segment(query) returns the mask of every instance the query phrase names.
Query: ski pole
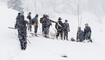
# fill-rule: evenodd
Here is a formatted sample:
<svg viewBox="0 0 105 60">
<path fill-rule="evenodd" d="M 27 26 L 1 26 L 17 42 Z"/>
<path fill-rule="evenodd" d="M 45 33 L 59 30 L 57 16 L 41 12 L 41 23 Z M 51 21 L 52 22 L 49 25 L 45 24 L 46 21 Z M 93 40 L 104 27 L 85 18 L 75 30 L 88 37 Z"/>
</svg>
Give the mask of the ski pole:
<svg viewBox="0 0 105 60">
<path fill-rule="evenodd" d="M 31 45 L 31 43 L 27 38 L 27 40 Z"/>
</svg>

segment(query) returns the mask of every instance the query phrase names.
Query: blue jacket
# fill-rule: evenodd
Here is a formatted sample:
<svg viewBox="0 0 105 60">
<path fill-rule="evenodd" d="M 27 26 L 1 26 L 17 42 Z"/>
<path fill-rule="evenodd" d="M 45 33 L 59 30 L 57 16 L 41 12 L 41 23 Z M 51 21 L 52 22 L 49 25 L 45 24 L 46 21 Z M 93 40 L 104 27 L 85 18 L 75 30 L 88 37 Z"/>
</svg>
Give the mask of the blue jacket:
<svg viewBox="0 0 105 60">
<path fill-rule="evenodd" d="M 36 15 L 34 19 L 33 18 L 34 22 L 34 23 L 38 24 L 38 20 L 37 22 L 38 17 Z"/>
</svg>

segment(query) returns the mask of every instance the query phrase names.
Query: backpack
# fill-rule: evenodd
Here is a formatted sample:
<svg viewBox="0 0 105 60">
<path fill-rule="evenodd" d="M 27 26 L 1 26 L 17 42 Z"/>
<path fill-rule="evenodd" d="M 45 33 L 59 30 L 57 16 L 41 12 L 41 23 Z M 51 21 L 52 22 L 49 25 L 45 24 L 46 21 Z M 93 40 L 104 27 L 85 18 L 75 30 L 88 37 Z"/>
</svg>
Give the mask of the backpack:
<svg viewBox="0 0 105 60">
<path fill-rule="evenodd" d="M 34 20 L 32 18 L 32 26 L 34 24 Z"/>
</svg>

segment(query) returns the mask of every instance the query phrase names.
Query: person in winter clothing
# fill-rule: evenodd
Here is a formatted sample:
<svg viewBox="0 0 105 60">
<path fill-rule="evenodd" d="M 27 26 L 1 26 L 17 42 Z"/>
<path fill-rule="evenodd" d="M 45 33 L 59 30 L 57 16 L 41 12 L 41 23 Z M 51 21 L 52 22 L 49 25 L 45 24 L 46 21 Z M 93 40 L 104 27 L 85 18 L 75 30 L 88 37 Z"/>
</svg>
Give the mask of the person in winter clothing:
<svg viewBox="0 0 105 60">
<path fill-rule="evenodd" d="M 43 19 L 42 24 L 43 28 L 42 26 L 43 30 L 44 37 L 48 38 L 49 30 L 50 26 L 52 25 L 48 15 L 46 15 Z"/>
<path fill-rule="evenodd" d="M 64 27 L 63 26 L 64 31 L 63 29 L 64 35 L 64 41 L 65 39 L 68 40 L 68 32 L 70 32 L 70 28 L 69 25 L 68 20 L 65 20 Z"/>
<path fill-rule="evenodd" d="M 17 17 L 17 22 L 16 20 L 17 27 L 16 27 L 18 31 L 18 36 L 20 43 L 22 51 L 23 50 L 25 50 L 27 45 L 27 30 L 26 32 L 27 28 L 26 25 L 28 22 L 24 20 L 24 14 L 23 16 L 20 12 L 19 14 L 21 15 Z"/>
<path fill-rule="evenodd" d="M 58 19 L 58 21 L 55 26 L 55 27 L 57 31 L 56 38 L 58 39 L 59 34 L 61 37 L 61 41 L 63 38 L 63 26 L 64 26 L 61 20 L 62 20 L 60 16 Z"/>
<path fill-rule="evenodd" d="M 18 24 L 17 26 L 19 19 L 20 21 L 20 14 L 19 12 L 17 17 L 16 18 L 15 30 L 16 29 L 18 28 Z"/>
<path fill-rule="evenodd" d="M 44 32 L 44 26 L 43 21 L 45 17 L 46 19 L 46 17 L 45 13 L 41 19 L 40 17 L 40 23 L 42 23 L 42 35 Z"/>
<path fill-rule="evenodd" d="M 81 27 L 78 27 L 77 36 L 77 42 L 82 42 L 84 39 L 84 33 L 82 29 L 81 31 Z"/>
<path fill-rule="evenodd" d="M 38 15 L 37 13 L 33 20 L 34 24 L 33 22 L 34 28 L 35 36 L 37 36 L 38 24 Z"/>
<path fill-rule="evenodd" d="M 56 22 L 50 19 L 49 18 L 49 16 L 44 14 L 42 18 L 40 18 L 40 23 L 42 23 L 42 35 L 44 32 L 44 24 L 45 26 L 44 21 L 46 18 L 47 17 L 49 23 L 50 20 L 50 24 L 51 22 L 56 23 Z"/>
<path fill-rule="evenodd" d="M 28 30 L 32 31 L 32 22 L 31 13 L 30 11 L 27 17 L 28 20 L 29 18 L 29 25 Z"/>
<path fill-rule="evenodd" d="M 90 26 L 88 26 L 87 22 L 85 25 L 84 32 L 85 40 L 90 40 L 88 41 L 92 42 L 91 37 L 91 30 Z"/>
</svg>

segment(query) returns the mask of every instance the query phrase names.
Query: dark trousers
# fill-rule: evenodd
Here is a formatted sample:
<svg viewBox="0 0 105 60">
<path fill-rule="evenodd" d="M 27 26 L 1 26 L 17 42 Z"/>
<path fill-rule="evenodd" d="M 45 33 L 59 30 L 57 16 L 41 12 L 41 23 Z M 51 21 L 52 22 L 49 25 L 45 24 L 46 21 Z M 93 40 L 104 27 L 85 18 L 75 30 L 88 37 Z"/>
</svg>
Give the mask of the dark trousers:
<svg viewBox="0 0 105 60">
<path fill-rule="evenodd" d="M 59 35 L 60 35 L 62 41 L 63 37 L 62 38 L 63 34 L 62 30 L 58 30 L 56 36 L 57 40 Z"/>
<path fill-rule="evenodd" d="M 28 30 L 31 31 L 32 31 L 32 22 L 33 21 L 29 20 L 29 25 Z"/>
<path fill-rule="evenodd" d="M 46 38 L 47 36 L 48 38 L 49 32 L 49 27 L 43 27 L 43 32 Z"/>
<path fill-rule="evenodd" d="M 44 32 L 44 26 L 42 24 L 42 35 Z"/>
<path fill-rule="evenodd" d="M 34 26 L 34 32 L 37 33 L 38 27 L 37 25 L 35 28 Z"/>
<path fill-rule="evenodd" d="M 68 40 L 68 32 L 66 31 L 64 31 L 64 41 L 65 39 Z"/>
<path fill-rule="evenodd" d="M 27 42 L 26 31 L 20 30 L 18 30 L 18 36 L 20 43 L 21 49 L 24 50 L 25 50 L 27 46 Z"/>
<path fill-rule="evenodd" d="M 90 40 L 88 41 L 92 42 L 91 36 L 91 32 L 89 32 L 85 34 L 85 40 Z"/>
</svg>

